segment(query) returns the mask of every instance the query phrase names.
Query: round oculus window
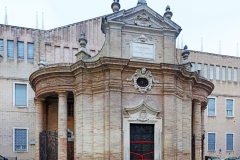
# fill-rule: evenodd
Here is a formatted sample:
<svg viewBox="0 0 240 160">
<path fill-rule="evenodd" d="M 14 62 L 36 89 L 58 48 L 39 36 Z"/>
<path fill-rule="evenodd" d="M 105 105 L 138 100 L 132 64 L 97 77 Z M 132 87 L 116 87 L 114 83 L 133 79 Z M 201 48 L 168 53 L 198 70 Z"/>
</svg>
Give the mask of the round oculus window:
<svg viewBox="0 0 240 160">
<path fill-rule="evenodd" d="M 138 86 L 143 87 L 147 87 L 149 83 L 147 79 L 145 78 L 138 78 L 137 81 Z"/>
</svg>

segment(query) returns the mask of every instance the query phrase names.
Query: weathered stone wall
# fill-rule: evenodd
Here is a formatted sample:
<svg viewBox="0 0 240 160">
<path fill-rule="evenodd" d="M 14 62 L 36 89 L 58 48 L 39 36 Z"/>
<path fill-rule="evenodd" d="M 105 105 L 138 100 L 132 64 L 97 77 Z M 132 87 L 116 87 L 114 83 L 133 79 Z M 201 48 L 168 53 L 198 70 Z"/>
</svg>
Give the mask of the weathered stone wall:
<svg viewBox="0 0 240 160">
<path fill-rule="evenodd" d="M 208 116 L 206 108 L 204 113 L 205 129 L 205 141 L 204 149 L 205 155 L 209 155 L 224 158 L 229 158 L 229 152 L 226 151 L 226 133 L 234 133 L 234 152 L 230 152 L 230 158 L 231 157 L 238 157 L 240 154 L 240 143 L 236 143 L 240 141 L 240 128 L 238 127 L 240 124 L 240 111 L 238 106 L 240 105 L 239 87 L 240 83 L 240 71 L 239 73 L 240 58 L 231 56 L 215 54 L 211 53 L 194 51 L 190 51 L 189 60 L 190 62 L 194 62 L 195 66 L 194 70 L 197 71 L 198 69 L 198 63 L 202 63 L 202 76 L 204 76 L 204 64 L 208 65 L 207 75 L 207 79 L 211 81 L 215 85 L 215 89 L 209 97 L 216 98 L 216 116 Z M 208 149 L 207 142 L 207 136 L 208 132 L 212 132 L 216 133 L 216 152 L 208 152 L 207 147 Z M 234 103 L 234 118 L 226 118 L 226 98 L 233 99 Z M 228 67 L 232 67 L 232 71 L 231 74 L 232 80 L 228 82 Z M 222 66 L 226 66 L 225 81 L 222 80 Z M 220 79 L 218 81 L 216 78 L 216 66 L 220 66 L 220 70 L 219 75 Z M 213 76 L 213 80 L 210 79 L 210 65 L 214 65 Z M 180 54 L 181 54 L 182 50 L 177 50 L 179 63 L 183 62 Z M 234 82 L 234 68 L 237 68 L 237 80 L 238 81 Z M 222 150 L 221 155 L 219 152 L 220 148 Z"/>
<path fill-rule="evenodd" d="M 0 110 L 0 148 L 1 152 L 0 154 L 6 157 L 18 157 L 18 159 L 23 160 L 33 159 L 35 152 L 35 145 L 30 145 L 29 140 L 35 140 L 35 110 L 34 99 L 35 95 L 30 85 L 28 85 L 28 107 L 21 108 L 13 106 L 13 82 L 23 82 L 28 84 L 30 74 L 37 70 L 38 70 L 38 64 L 40 57 L 45 59 L 46 64 L 61 63 L 61 62 L 70 63 L 74 63 L 76 60 L 75 55 L 78 51 L 79 46 L 78 39 L 80 36 L 81 31 L 85 31 L 88 42 L 87 48 L 89 53 L 93 55 L 97 54 L 101 49 L 105 39 L 105 35 L 101 32 L 101 17 L 93 19 L 49 30 L 39 30 L 21 27 L 5 25 L 0 24 L 0 37 L 4 42 L 3 49 L 0 53 L 4 58 L 0 61 L 0 103 L 1 101 Z M 23 127 L 28 128 L 28 152 L 21 153 L 13 152 L 13 127 Z M 14 40 L 14 59 L 7 59 L 7 40 Z M 24 60 L 17 60 L 17 42 L 19 41 L 24 42 Z M 27 43 L 34 43 L 34 60 L 30 62 L 27 58 Z M 51 125 L 50 129 L 54 131 L 57 125 L 54 120 Z M 69 127 L 73 129 L 73 119 L 69 119 L 70 125 Z M 56 116 L 53 115 L 53 120 Z"/>
</svg>

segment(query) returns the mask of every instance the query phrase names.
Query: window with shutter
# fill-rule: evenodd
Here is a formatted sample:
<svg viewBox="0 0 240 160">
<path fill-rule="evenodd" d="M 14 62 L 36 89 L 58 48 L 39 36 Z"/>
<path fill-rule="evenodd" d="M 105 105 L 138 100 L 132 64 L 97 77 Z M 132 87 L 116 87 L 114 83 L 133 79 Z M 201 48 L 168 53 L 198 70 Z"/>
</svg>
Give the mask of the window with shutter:
<svg viewBox="0 0 240 160">
<path fill-rule="evenodd" d="M 21 129 L 15 128 L 14 131 L 14 151 L 27 151 L 27 129 Z"/>
<path fill-rule="evenodd" d="M 233 117 L 233 100 L 231 99 L 226 99 L 226 116 L 229 117 Z"/>
<path fill-rule="evenodd" d="M 7 55 L 9 59 L 13 59 L 14 57 L 14 42 L 12 40 L 8 40 L 7 43 Z"/>
<path fill-rule="evenodd" d="M 23 60 L 24 58 L 24 43 L 22 42 L 18 42 L 18 58 L 19 60 Z"/>
<path fill-rule="evenodd" d="M 27 84 L 21 84 L 15 83 L 15 106 L 27 106 Z"/>
<path fill-rule="evenodd" d="M 229 151 L 233 151 L 233 134 L 227 134 L 226 137 L 226 150 Z"/>
<path fill-rule="evenodd" d="M 208 133 L 208 151 L 215 151 L 215 146 L 216 140 L 215 137 L 216 139 L 216 134 L 214 133 Z"/>
<path fill-rule="evenodd" d="M 4 40 L 0 39 L 0 51 L 3 51 L 3 41 Z"/>
<path fill-rule="evenodd" d="M 34 44 L 32 43 L 28 43 L 28 60 L 33 61 L 34 59 Z"/>
<path fill-rule="evenodd" d="M 208 98 L 208 116 L 216 116 L 216 115 L 215 109 L 216 111 L 215 106 L 216 101 L 215 103 L 215 98 Z"/>
</svg>

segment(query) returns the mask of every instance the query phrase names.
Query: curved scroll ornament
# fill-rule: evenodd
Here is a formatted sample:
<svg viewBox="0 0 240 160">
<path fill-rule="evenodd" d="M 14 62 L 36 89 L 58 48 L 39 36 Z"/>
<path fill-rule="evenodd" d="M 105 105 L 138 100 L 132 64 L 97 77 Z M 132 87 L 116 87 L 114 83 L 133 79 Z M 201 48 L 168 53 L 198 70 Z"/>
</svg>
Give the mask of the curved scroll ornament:
<svg viewBox="0 0 240 160">
<path fill-rule="evenodd" d="M 135 89 L 141 91 L 139 92 L 144 93 L 151 89 L 153 85 L 153 81 L 155 83 L 159 83 L 159 81 L 154 80 L 154 78 L 151 73 L 152 72 L 148 70 L 148 71 L 144 68 L 140 69 L 142 70 L 138 69 L 137 69 L 135 73 L 133 74 L 131 78 L 127 78 L 127 81 L 132 81 L 133 79 L 133 85 Z"/>
</svg>

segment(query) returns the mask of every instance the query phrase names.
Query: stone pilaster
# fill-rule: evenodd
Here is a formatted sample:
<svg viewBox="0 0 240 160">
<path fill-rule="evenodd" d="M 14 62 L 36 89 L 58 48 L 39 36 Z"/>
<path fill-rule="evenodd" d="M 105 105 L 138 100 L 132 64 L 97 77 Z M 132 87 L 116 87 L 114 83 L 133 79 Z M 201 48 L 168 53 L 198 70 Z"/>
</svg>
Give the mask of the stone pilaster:
<svg viewBox="0 0 240 160">
<path fill-rule="evenodd" d="M 57 92 L 59 100 L 58 98 L 58 160 L 66 160 L 67 158 L 67 92 L 65 91 L 61 92 Z"/>
<path fill-rule="evenodd" d="M 205 108 L 202 108 L 201 111 L 201 135 L 206 134 L 205 133 L 205 129 L 204 120 L 204 114 Z M 202 148 L 203 155 L 204 157 L 204 148 Z M 205 139 L 202 144 L 203 147 L 204 145 Z M 204 136 L 205 136 L 206 135 L 204 135 Z"/>
<path fill-rule="evenodd" d="M 35 98 L 36 114 L 36 121 L 35 136 L 35 160 L 39 160 L 39 134 L 42 130 L 43 132 L 43 105 L 44 99 L 41 99 Z"/>
<path fill-rule="evenodd" d="M 197 100 L 195 100 L 194 103 L 193 116 L 194 114 L 193 123 L 193 134 L 195 134 L 195 160 L 201 160 L 201 154 L 200 156 L 201 150 L 201 123 L 202 119 L 201 121 L 201 102 Z"/>
</svg>

